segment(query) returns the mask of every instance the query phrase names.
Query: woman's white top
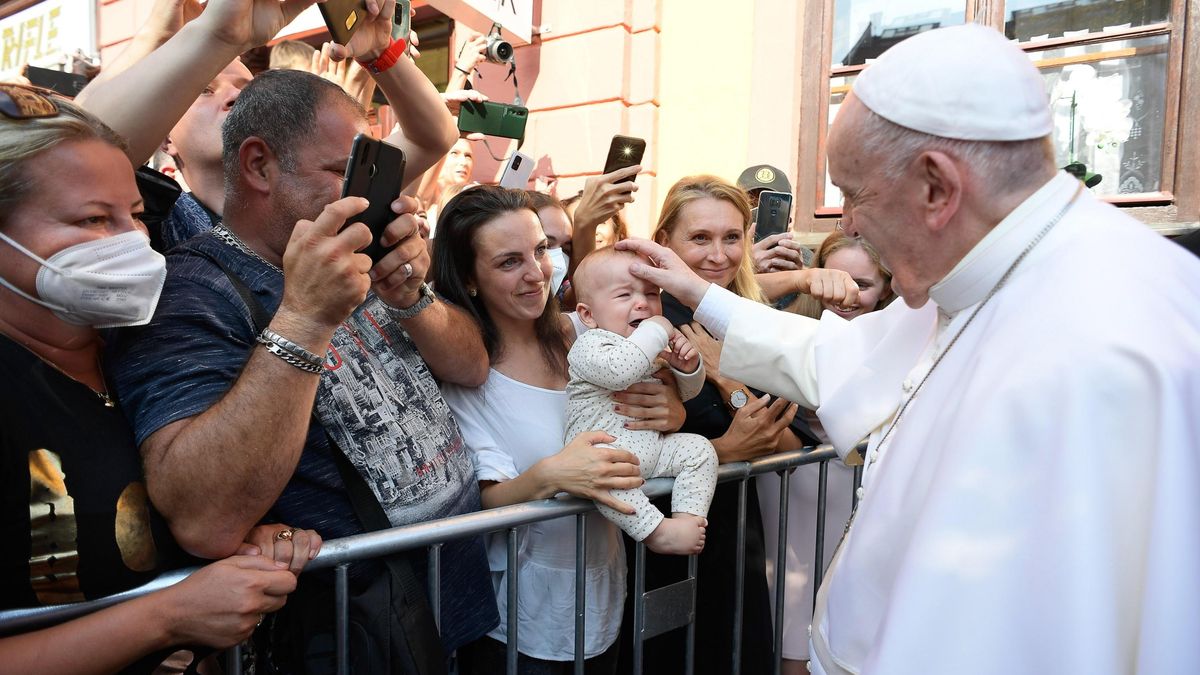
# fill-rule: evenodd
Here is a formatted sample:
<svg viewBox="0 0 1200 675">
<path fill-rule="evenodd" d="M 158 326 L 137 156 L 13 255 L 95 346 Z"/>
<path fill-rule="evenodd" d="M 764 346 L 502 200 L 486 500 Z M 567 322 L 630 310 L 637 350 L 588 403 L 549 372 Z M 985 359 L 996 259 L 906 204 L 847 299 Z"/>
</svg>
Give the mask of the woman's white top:
<svg viewBox="0 0 1200 675">
<path fill-rule="evenodd" d="M 443 383 L 442 392 L 459 424 L 464 439 L 471 452 L 478 481 L 505 481 L 516 477 L 542 459 L 560 452 L 565 428 L 567 392 L 526 385 L 491 369 L 487 381 L 476 390 Z M 569 516 L 518 528 L 519 583 L 518 588 L 518 651 L 539 659 L 565 661 L 574 659 L 576 517 Z M 585 655 L 590 658 L 604 652 L 618 638 L 626 587 L 625 556 L 619 530 L 597 512 L 587 513 L 586 572 Z M 488 556 L 501 622 L 488 636 L 507 643 L 507 552 L 505 532 L 488 535 Z"/>
</svg>

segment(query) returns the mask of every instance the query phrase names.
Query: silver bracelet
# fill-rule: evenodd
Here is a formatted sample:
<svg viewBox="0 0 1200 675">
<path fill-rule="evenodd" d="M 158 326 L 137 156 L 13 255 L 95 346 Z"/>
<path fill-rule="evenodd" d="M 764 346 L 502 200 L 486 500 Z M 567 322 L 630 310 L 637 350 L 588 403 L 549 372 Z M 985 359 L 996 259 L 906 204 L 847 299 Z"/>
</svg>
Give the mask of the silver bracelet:
<svg viewBox="0 0 1200 675">
<path fill-rule="evenodd" d="M 290 364 L 307 372 L 320 373 L 323 367 L 323 359 L 300 345 L 265 327 L 257 338 L 257 342 L 264 345 L 269 352 Z"/>
</svg>

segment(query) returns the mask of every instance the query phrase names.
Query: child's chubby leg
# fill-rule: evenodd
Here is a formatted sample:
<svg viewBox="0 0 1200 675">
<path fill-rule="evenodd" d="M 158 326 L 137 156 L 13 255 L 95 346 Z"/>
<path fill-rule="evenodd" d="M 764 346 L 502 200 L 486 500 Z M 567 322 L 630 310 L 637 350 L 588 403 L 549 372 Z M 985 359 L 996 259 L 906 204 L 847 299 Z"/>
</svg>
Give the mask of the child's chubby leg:
<svg viewBox="0 0 1200 675">
<path fill-rule="evenodd" d="M 672 496 L 672 512 L 706 516 L 716 487 L 718 460 L 710 440 L 696 434 L 675 433 L 663 436 L 659 459 L 652 476 L 672 475 L 676 476 Z"/>
<path fill-rule="evenodd" d="M 644 541 L 650 550 L 660 554 L 689 555 L 699 554 L 704 548 L 706 535 L 707 519 L 690 513 L 676 512 L 669 518 L 665 518 Z"/>
</svg>

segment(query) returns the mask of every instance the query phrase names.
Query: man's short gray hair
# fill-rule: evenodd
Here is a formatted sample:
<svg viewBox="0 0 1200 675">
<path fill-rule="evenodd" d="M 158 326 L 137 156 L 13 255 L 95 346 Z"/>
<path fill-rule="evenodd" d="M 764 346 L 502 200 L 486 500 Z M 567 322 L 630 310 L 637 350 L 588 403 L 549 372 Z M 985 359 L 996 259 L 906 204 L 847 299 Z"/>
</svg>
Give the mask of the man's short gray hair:
<svg viewBox="0 0 1200 675">
<path fill-rule="evenodd" d="M 1046 179 L 1047 173 L 1053 171 L 1054 156 L 1049 137 L 1018 141 L 970 141 L 934 136 L 898 125 L 864 107 L 865 114 L 856 139 L 876 160 L 875 165 L 884 175 L 899 176 L 922 152 L 933 151 L 942 152 L 968 165 L 980 182 L 993 190 L 1001 193 L 1027 187 L 1040 186 Z"/>
<path fill-rule="evenodd" d="M 365 114 L 360 104 L 349 96 L 337 85 L 311 73 L 293 70 L 269 70 L 258 74 L 241 92 L 222 126 L 223 166 L 226 188 L 235 192 L 240 169 L 239 162 L 240 147 L 249 137 L 261 138 L 275 154 L 284 170 L 295 171 L 295 152 L 305 143 L 309 142 L 316 129 L 317 111 L 322 106 L 345 105 L 365 119 Z"/>
</svg>

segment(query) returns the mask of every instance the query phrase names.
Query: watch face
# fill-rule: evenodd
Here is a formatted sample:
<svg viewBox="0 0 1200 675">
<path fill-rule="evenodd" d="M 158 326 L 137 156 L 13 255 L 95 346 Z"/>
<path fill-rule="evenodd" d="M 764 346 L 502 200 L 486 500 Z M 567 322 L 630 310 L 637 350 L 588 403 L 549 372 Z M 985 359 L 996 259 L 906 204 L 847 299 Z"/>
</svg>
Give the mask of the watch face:
<svg viewBox="0 0 1200 675">
<path fill-rule="evenodd" d="M 748 403 L 748 396 L 744 390 L 738 389 L 731 393 L 730 398 L 730 405 L 736 409 L 740 409 Z"/>
</svg>

